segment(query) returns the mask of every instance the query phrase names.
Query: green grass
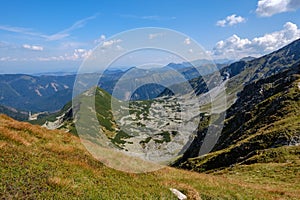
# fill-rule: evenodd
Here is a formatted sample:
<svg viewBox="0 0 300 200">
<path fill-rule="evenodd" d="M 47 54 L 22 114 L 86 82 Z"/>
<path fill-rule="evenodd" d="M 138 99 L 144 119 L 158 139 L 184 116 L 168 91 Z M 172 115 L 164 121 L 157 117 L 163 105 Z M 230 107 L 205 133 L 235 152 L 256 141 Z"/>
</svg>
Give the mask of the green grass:
<svg viewBox="0 0 300 200">
<path fill-rule="evenodd" d="M 131 137 L 133 136 L 131 136 L 125 132 L 121 130 L 119 131 L 118 131 L 114 138 L 111 140 L 113 144 L 118 145 L 116 146 L 120 147 L 119 145 L 125 144 L 127 142 L 122 139 L 126 139 Z"/>
<path fill-rule="evenodd" d="M 255 155 L 256 151 L 288 145 L 292 138 L 299 138 L 300 124 L 300 118 L 299 114 L 300 106 L 300 96 L 298 85 L 300 81 L 300 77 L 295 68 L 277 75 L 246 86 L 244 90 L 240 94 L 240 99 L 231 107 L 227 113 L 228 115 L 224 123 L 224 127 L 218 142 L 214 147 L 213 152 L 201 157 L 191 158 L 187 161 L 180 164 L 181 167 L 194 170 L 200 172 L 211 170 L 222 169 L 239 163 L 243 163 Z M 276 158 L 280 160 L 280 155 L 275 155 Z M 259 89 L 264 88 L 262 95 Z M 270 85 L 272 82 L 272 88 Z M 199 131 L 201 131 L 200 126 Z"/>
<path fill-rule="evenodd" d="M 143 101 L 130 101 L 129 104 L 130 111 L 129 109 L 129 114 L 135 114 L 140 121 L 141 119 L 140 115 L 144 116 L 142 118 L 146 121 L 149 114 L 149 112 L 152 102 L 153 104 L 153 100 L 145 100 Z"/>
<path fill-rule="evenodd" d="M 162 133 L 154 134 L 157 136 L 162 136 L 162 139 L 161 140 L 157 139 L 153 140 L 157 143 L 162 143 L 167 142 L 167 143 L 171 141 L 171 137 L 169 132 L 167 131 L 163 131 Z"/>
<path fill-rule="evenodd" d="M 257 155 L 246 161 L 247 165 L 237 165 L 231 168 L 227 168 L 214 174 L 221 175 L 235 179 L 241 179 L 241 175 L 245 178 L 244 181 L 248 184 L 259 184 L 263 185 L 266 190 L 272 191 L 279 196 L 281 195 L 283 199 L 284 198 L 297 199 L 297 192 L 299 195 L 300 187 L 299 181 L 300 179 L 300 146 L 284 146 L 286 147 L 275 148 L 261 151 L 257 152 Z"/>
<path fill-rule="evenodd" d="M 186 171 L 167 167 L 156 172 L 137 174 L 127 173 L 108 168 L 92 157 L 84 148 L 77 137 L 61 131 L 50 131 L 40 127 L 15 121 L 0 114 L 0 175 L 1 179 L 0 186 L 0 199 L 7 199 L 123 199 L 177 199 L 168 189 L 175 188 L 183 192 L 191 199 L 235 199 L 300 199 L 299 186 L 299 161 L 290 153 L 284 153 L 290 162 L 281 164 L 269 163 L 260 163 L 252 165 L 242 165 L 222 171 L 217 174 L 204 174 Z M 287 152 L 299 152 L 299 147 L 294 147 Z"/>
</svg>

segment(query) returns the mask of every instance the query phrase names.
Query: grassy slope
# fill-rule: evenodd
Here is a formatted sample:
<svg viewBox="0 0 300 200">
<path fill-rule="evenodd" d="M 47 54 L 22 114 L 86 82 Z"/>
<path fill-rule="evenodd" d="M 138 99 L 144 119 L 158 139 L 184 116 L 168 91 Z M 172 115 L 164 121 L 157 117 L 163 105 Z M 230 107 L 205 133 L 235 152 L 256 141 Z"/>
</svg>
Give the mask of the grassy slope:
<svg viewBox="0 0 300 200">
<path fill-rule="evenodd" d="M 240 99 L 228 110 L 228 114 L 222 134 L 213 152 L 205 156 L 191 159 L 186 163 L 181 166 L 198 171 L 202 171 L 229 166 L 238 162 L 241 162 L 250 157 L 258 150 L 285 145 L 294 137 L 299 137 L 300 125 L 299 111 L 300 107 L 300 96 L 298 85 L 300 78 L 299 74 L 300 66 L 296 66 L 295 68 L 252 84 L 246 86 L 240 95 Z M 263 88 L 263 93 L 260 94 L 261 88 Z"/>
<path fill-rule="evenodd" d="M 166 168 L 159 171 L 145 174 L 131 174 L 117 171 L 106 167 L 89 155 L 81 144 L 78 138 L 70 134 L 59 131 L 51 131 L 23 122 L 19 122 L 0 114 L 0 150 L 1 154 L 0 161 L 0 199 L 49 199 L 53 198 L 58 199 L 147 199 L 176 199 L 169 190 L 170 187 L 176 188 L 188 195 L 190 199 L 231 199 L 254 199 L 277 199 L 282 197 L 295 199 L 300 198 L 299 187 L 299 173 L 291 173 L 292 166 L 299 166 L 299 161 L 292 156 L 289 157 L 290 163 L 282 163 L 283 167 L 279 167 L 275 164 L 261 164 L 238 166 L 233 170 L 223 171 L 216 175 L 201 174 L 170 168 Z M 272 175 L 279 177 L 273 180 Z"/>
</svg>

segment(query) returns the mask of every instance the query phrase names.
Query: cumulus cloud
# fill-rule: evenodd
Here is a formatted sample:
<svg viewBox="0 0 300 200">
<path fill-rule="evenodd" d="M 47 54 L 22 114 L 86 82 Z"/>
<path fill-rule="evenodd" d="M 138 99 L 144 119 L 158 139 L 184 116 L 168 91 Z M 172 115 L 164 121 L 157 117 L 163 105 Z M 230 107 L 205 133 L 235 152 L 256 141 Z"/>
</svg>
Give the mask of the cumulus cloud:
<svg viewBox="0 0 300 200">
<path fill-rule="evenodd" d="M 106 36 L 102 34 L 98 39 L 94 40 L 94 43 L 99 43 L 105 40 L 106 38 Z"/>
<path fill-rule="evenodd" d="M 265 17 L 269 17 L 276 14 L 286 12 L 293 11 L 299 8 L 300 8 L 300 1 L 298 0 L 259 0 L 257 6 L 256 13 L 260 16 Z"/>
<path fill-rule="evenodd" d="M 269 53 L 280 48 L 297 39 L 300 38 L 300 29 L 298 29 L 297 25 L 291 22 L 287 22 L 284 26 L 282 30 L 266 34 L 260 37 L 256 37 L 252 39 L 245 38 L 241 38 L 236 35 L 234 35 L 224 40 L 219 41 L 215 46 L 212 53 L 216 56 L 230 57 L 235 58 L 235 57 L 254 56 L 259 56 L 264 54 Z"/>
<path fill-rule="evenodd" d="M 227 16 L 225 19 L 217 21 L 216 25 L 222 27 L 228 26 L 232 26 L 236 24 L 242 23 L 246 21 L 246 19 L 240 16 L 235 15 L 237 14 L 232 14 L 234 15 Z"/>
<path fill-rule="evenodd" d="M 106 38 L 106 36 L 102 34 L 100 37 L 101 40 L 105 40 Z"/>
<path fill-rule="evenodd" d="M 90 54 L 91 56 L 92 50 L 82 49 L 75 49 L 73 55 L 73 60 L 84 59 L 88 57 Z"/>
<path fill-rule="evenodd" d="M 63 55 L 55 56 L 44 57 L 40 57 L 32 59 L 32 60 L 43 61 L 80 61 L 86 58 L 90 55 L 91 55 L 92 51 L 93 50 L 84 49 L 74 49 L 73 53 L 67 53 Z"/>
<path fill-rule="evenodd" d="M 42 46 L 32 45 L 27 44 L 23 44 L 22 48 L 23 47 L 25 49 L 27 49 L 35 51 L 43 51 L 44 48 Z"/>
<path fill-rule="evenodd" d="M 102 43 L 102 47 L 104 48 L 108 48 L 118 43 L 122 42 L 122 40 L 120 39 L 115 39 L 111 40 L 105 41 Z"/>
<path fill-rule="evenodd" d="M 189 45 L 191 42 L 190 38 L 186 38 L 184 41 L 184 44 Z"/>
</svg>

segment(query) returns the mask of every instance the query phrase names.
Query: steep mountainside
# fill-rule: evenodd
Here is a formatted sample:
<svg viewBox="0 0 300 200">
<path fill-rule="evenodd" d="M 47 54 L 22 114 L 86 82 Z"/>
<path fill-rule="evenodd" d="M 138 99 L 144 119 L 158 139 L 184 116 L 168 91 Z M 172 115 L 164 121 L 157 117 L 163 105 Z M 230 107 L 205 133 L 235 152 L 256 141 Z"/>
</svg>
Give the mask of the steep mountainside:
<svg viewBox="0 0 300 200">
<path fill-rule="evenodd" d="M 165 168 L 155 172 L 140 174 L 132 174 L 118 171 L 108 168 L 92 157 L 84 148 L 77 137 L 61 131 L 50 131 L 43 128 L 25 123 L 18 122 L 0 114 L 0 178 L 0 199 L 108 199 L 179 199 L 171 193 L 170 188 L 174 188 L 184 193 L 190 199 L 299 199 L 300 184 L 299 171 L 299 148 L 291 147 L 280 150 L 278 158 L 283 159 L 289 159 L 287 163 L 276 164 L 274 153 L 270 151 L 262 153 L 257 159 L 261 161 L 265 158 L 269 159 L 267 163 L 237 166 L 228 170 L 221 171 L 214 175 L 203 174 L 170 168 Z"/>
<path fill-rule="evenodd" d="M 275 75 L 247 84 L 244 88 L 238 95 L 237 101 L 228 109 L 223 131 L 212 153 L 203 156 L 190 159 L 180 164 L 181 167 L 198 171 L 205 171 L 213 169 L 227 167 L 234 164 L 250 162 L 251 159 L 265 149 L 280 147 L 286 145 L 300 145 L 300 118 L 299 114 L 300 106 L 300 64 L 297 64 Z M 191 153 L 197 149 L 197 145 L 192 145 L 184 158 L 193 157 Z M 198 137 L 201 137 L 205 129 L 198 132 Z"/>
<path fill-rule="evenodd" d="M 1 105 L 0 106 L 0 113 L 7 115 L 17 120 L 24 121 L 28 119 L 29 115 L 29 113 L 24 111 L 20 111 L 13 108 Z"/>
</svg>

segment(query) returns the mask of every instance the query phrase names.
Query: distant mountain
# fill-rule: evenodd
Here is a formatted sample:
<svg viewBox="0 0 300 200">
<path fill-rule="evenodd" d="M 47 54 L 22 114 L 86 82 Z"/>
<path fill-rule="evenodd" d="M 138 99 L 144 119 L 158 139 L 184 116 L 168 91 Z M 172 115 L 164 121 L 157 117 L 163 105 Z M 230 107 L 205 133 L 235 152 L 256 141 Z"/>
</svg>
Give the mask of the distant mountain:
<svg viewBox="0 0 300 200">
<path fill-rule="evenodd" d="M 59 72 L 50 72 L 34 73 L 30 75 L 37 76 L 63 76 L 74 75 L 77 73 L 75 72 L 66 72 L 63 71 Z"/>
<path fill-rule="evenodd" d="M 36 112 L 39 111 L 53 111 L 59 109 L 71 99 L 73 82 L 74 82 L 74 75 L 62 76 L 35 76 L 20 74 L 9 74 L 5 75 L 1 74 L 0 77 L 0 104 L 6 105 L 17 109 Z"/>
<path fill-rule="evenodd" d="M 13 108 L 6 106 L 0 105 L 0 113 L 7 115 L 17 120 L 22 121 L 27 120 L 29 116 L 29 113 L 24 111 L 19 111 L 14 108 Z"/>
<path fill-rule="evenodd" d="M 21 110 L 35 112 L 41 112 L 45 111 L 50 112 L 57 111 L 63 107 L 67 102 L 71 100 L 72 96 L 73 87 L 76 76 L 75 74 L 65 75 L 67 74 L 58 73 L 40 74 L 36 75 L 14 74 L 0 74 L 0 104 L 15 108 Z M 186 81 L 199 76 L 199 71 L 203 74 L 208 74 L 213 72 L 213 67 L 208 65 L 201 68 L 200 65 L 198 70 L 183 63 L 184 64 L 170 64 L 166 67 L 161 69 L 139 69 L 132 67 L 125 69 L 111 69 L 104 71 L 99 82 L 99 86 L 111 94 L 113 93 L 116 84 L 122 76 L 130 74 L 127 78 L 129 83 L 134 79 L 142 84 L 145 79 L 152 81 L 156 79 L 161 80 L 165 79 L 170 80 L 170 84 L 178 83 L 177 76 L 172 79 L 170 71 L 176 71 L 184 76 Z M 133 100 L 143 100 L 152 99 L 156 97 L 165 89 L 162 85 L 149 84 L 137 89 L 130 98 Z M 89 79 L 89 76 L 96 76 L 100 77 L 100 74 L 94 74 L 85 74 L 79 75 L 85 79 Z M 128 92 L 129 88 L 125 88 L 123 92 Z M 177 68 L 173 66 L 181 66 Z"/>
<path fill-rule="evenodd" d="M 243 57 L 243 58 L 239 60 L 241 61 L 247 61 L 245 62 L 250 61 L 251 61 L 257 58 L 250 56 L 246 56 L 248 57 Z"/>
</svg>

